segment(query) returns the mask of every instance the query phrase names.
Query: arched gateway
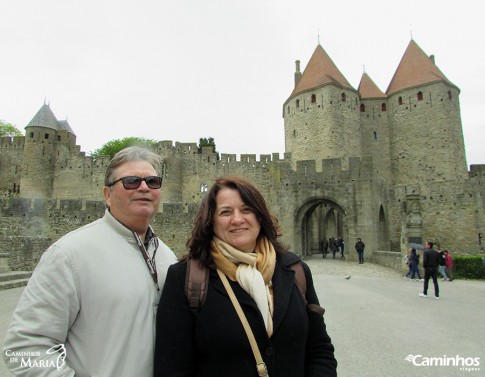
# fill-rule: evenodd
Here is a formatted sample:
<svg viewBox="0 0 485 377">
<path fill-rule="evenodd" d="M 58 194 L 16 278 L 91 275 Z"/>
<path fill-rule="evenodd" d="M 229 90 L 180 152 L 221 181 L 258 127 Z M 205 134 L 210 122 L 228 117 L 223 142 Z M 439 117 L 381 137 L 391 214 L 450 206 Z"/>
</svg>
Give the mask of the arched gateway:
<svg viewBox="0 0 485 377">
<path fill-rule="evenodd" d="M 294 221 L 295 234 L 294 235 L 296 252 L 304 256 L 308 256 L 322 252 L 321 247 L 322 243 L 332 237 L 342 237 L 345 241 L 348 231 L 344 209 L 335 201 L 329 198 L 321 197 L 312 198 L 307 201 L 297 209 Z"/>
</svg>

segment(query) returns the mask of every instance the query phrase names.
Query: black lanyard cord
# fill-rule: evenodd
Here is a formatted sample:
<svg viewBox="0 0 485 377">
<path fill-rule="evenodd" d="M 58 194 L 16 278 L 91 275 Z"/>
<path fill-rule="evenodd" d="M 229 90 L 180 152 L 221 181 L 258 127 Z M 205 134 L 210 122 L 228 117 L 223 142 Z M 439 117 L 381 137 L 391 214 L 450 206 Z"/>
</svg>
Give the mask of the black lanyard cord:
<svg viewBox="0 0 485 377">
<path fill-rule="evenodd" d="M 158 277 L 155 260 L 155 255 L 158 248 L 158 241 L 155 237 L 155 249 L 153 253 L 153 257 L 151 258 L 150 258 L 144 245 L 141 239 L 137 233 L 133 232 L 134 235 L 137 242 L 137 244 L 142 255 L 146 263 L 150 273 L 156 285 L 158 293 L 160 290 L 158 283 Z"/>
</svg>

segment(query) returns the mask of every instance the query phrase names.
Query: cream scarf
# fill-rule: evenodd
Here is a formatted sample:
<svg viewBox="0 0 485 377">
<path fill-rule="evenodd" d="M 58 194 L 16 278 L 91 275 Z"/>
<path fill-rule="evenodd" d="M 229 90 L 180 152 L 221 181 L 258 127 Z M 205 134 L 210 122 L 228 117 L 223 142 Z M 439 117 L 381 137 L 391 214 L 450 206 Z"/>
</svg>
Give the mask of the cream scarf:
<svg viewBox="0 0 485 377">
<path fill-rule="evenodd" d="M 271 279 L 274 272 L 276 260 L 276 253 L 272 244 L 264 237 L 257 243 L 255 252 L 249 253 L 243 252 L 235 248 L 214 236 L 211 245 L 211 254 L 218 269 L 222 271 L 227 277 L 233 281 L 237 281 L 242 288 L 253 298 L 262 315 L 267 330 L 268 336 L 271 336 L 273 331 L 273 323 L 272 319 L 273 311 L 273 301 L 271 285 Z"/>
</svg>

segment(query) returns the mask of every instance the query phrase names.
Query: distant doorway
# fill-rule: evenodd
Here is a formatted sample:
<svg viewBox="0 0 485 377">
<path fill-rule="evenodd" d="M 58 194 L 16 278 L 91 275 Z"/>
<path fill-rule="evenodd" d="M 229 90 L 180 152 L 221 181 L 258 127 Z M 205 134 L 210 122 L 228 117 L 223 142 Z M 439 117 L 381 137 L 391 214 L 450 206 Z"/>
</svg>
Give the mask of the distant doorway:
<svg viewBox="0 0 485 377">
<path fill-rule="evenodd" d="M 309 256 L 315 254 L 321 254 L 323 243 L 330 238 L 342 237 L 345 243 L 347 228 L 345 218 L 345 213 L 342 207 L 332 200 L 325 198 L 315 198 L 302 205 L 297 212 L 295 220 L 295 246 L 301 250 L 294 250 L 304 256 Z"/>
</svg>

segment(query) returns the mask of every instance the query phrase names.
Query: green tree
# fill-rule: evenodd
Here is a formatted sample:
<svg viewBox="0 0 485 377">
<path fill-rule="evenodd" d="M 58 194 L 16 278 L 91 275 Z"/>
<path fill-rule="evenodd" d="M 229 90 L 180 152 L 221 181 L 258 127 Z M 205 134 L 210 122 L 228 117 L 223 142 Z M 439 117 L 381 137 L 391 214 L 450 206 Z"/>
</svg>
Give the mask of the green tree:
<svg viewBox="0 0 485 377">
<path fill-rule="evenodd" d="M 199 140 L 198 153 L 201 154 L 202 152 L 202 147 L 204 147 L 211 146 L 214 153 L 218 153 L 216 151 L 216 145 L 214 139 L 215 138 L 210 137 L 208 138 L 200 138 Z"/>
<path fill-rule="evenodd" d="M 1 119 L 0 120 L 0 137 L 6 137 L 23 136 L 22 132 L 15 127 L 14 125 L 7 122 Z"/>
<path fill-rule="evenodd" d="M 94 157 L 103 156 L 109 156 L 111 159 L 118 152 L 127 147 L 134 146 L 138 146 L 145 147 L 149 149 L 155 144 L 159 142 L 150 139 L 135 137 L 125 137 L 127 138 L 113 140 L 106 143 L 101 147 L 97 149 L 90 154 Z"/>
</svg>

